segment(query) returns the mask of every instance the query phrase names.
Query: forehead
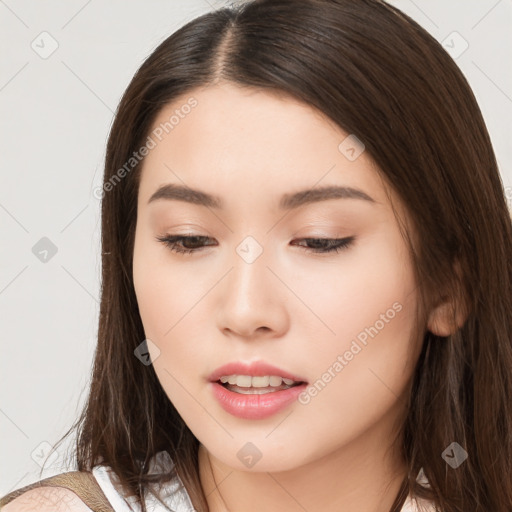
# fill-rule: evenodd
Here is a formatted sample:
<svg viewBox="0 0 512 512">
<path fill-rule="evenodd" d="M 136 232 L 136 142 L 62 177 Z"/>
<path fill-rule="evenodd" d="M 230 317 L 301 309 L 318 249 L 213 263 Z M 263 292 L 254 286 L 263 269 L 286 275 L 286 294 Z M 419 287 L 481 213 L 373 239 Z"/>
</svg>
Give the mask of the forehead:
<svg viewBox="0 0 512 512">
<path fill-rule="evenodd" d="M 166 183 L 175 183 L 208 190 L 220 196 L 236 196 L 253 202 L 260 196 L 270 199 L 295 190 L 334 184 L 362 188 L 378 202 L 387 202 L 382 181 L 372 160 L 364 151 L 356 158 L 347 158 L 346 147 L 357 140 L 322 113 L 310 106 L 283 94 L 255 89 L 242 88 L 232 84 L 223 83 L 219 85 L 195 89 L 174 100 L 160 111 L 153 124 L 150 135 L 155 144 L 143 161 L 139 195 L 145 203 L 157 187 Z M 355 143 L 356 157 L 362 148 Z"/>
</svg>

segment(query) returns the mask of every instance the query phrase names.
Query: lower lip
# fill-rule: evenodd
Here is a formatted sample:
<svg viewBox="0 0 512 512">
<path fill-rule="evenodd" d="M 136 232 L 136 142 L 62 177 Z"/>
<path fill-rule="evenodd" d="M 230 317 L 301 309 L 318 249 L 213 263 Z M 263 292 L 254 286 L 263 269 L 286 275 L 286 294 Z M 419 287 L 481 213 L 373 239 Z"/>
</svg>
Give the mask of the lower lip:
<svg viewBox="0 0 512 512">
<path fill-rule="evenodd" d="M 271 416 L 279 412 L 284 409 L 297 399 L 298 395 L 307 387 L 307 383 L 291 387 L 285 390 L 275 391 L 263 394 L 244 394 L 233 392 L 229 390 L 216 381 L 211 383 L 213 393 L 223 409 L 234 416 L 244 419 L 263 419 Z"/>
</svg>

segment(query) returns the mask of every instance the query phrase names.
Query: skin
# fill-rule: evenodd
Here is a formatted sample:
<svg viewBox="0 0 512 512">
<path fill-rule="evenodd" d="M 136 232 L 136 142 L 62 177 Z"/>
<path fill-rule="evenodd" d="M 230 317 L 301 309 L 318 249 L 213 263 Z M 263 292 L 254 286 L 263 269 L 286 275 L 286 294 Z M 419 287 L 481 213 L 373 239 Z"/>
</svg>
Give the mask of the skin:
<svg viewBox="0 0 512 512">
<path fill-rule="evenodd" d="M 386 185 L 366 151 L 351 162 L 337 147 L 349 135 L 315 109 L 288 97 L 223 83 L 189 92 L 163 109 L 153 125 L 157 127 L 192 96 L 199 102 L 150 152 L 143 163 L 138 202 L 133 275 L 139 308 L 155 370 L 165 392 L 200 443 L 199 465 L 201 478 L 211 511 L 359 511 L 388 512 L 405 475 L 405 464 L 390 445 L 404 412 L 405 394 L 421 348 L 419 339 L 412 339 L 417 293 L 411 260 L 386 193 Z M 263 360 L 314 382 L 346 351 L 359 333 L 373 324 L 397 302 L 402 308 L 306 406 L 297 402 L 267 419 L 245 420 L 226 413 L 212 395 L 206 377 L 226 362 Z M 277 208 L 281 195 L 325 185 L 351 186 L 366 192 L 376 203 L 353 199 L 334 199 L 308 204 L 286 213 Z M 147 201 L 156 189 L 164 183 L 184 184 L 221 197 L 226 206 L 220 210 L 176 200 Z M 193 254 L 177 254 L 155 237 L 168 235 L 191 234 L 212 237 L 212 244 Z M 350 247 L 323 255 L 308 250 L 304 238 L 339 238 L 355 236 Z M 256 239 L 264 252 L 252 263 L 245 262 L 235 250 L 248 235 Z M 262 453 L 261 459 L 249 469 L 236 454 L 249 441 Z M 438 310 L 431 311 L 428 326 L 434 330 L 448 329 Z M 408 221 L 399 199 L 389 190 L 396 209 Z"/>
<path fill-rule="evenodd" d="M 44 486 L 27 491 L 3 507 L 1 511 L 8 512 L 66 512 L 70 511 L 75 512 L 90 512 L 90 508 L 72 491 L 66 488 L 49 486 Z"/>
</svg>

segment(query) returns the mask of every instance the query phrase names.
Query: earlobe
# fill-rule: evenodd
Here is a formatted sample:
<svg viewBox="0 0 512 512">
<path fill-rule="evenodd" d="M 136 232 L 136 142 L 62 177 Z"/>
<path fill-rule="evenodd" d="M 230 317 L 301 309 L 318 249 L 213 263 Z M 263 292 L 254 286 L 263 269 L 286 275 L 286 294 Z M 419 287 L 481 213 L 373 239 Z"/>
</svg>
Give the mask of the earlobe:
<svg viewBox="0 0 512 512">
<path fill-rule="evenodd" d="M 457 315 L 455 325 L 453 323 L 453 310 L 452 312 L 453 305 L 448 301 L 440 304 L 431 311 L 427 325 L 429 331 L 438 336 L 446 337 L 452 334 L 461 327 L 464 322 L 464 319 L 460 320 L 460 315 Z"/>
<path fill-rule="evenodd" d="M 460 296 L 456 298 L 451 298 L 448 296 L 444 296 L 439 304 L 434 307 L 430 313 L 427 324 L 428 330 L 434 334 L 442 337 L 446 337 L 453 334 L 463 326 L 468 316 L 467 307 L 465 297 Z M 454 266 L 455 274 L 459 279 L 460 284 L 462 276 L 458 260 Z"/>
</svg>

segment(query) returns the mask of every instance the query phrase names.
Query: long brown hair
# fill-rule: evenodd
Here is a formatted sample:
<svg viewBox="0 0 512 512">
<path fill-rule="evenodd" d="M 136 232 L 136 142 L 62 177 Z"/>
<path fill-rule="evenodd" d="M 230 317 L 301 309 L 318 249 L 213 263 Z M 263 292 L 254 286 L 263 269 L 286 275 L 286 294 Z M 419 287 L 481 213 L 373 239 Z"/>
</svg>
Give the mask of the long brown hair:
<svg viewBox="0 0 512 512">
<path fill-rule="evenodd" d="M 145 338 L 133 286 L 132 265 L 140 161 L 127 170 L 126 163 L 145 144 L 154 120 L 164 106 L 194 89 L 223 81 L 286 95 L 312 105 L 362 142 L 381 173 L 402 199 L 417 238 L 414 244 L 404 231 L 412 251 L 421 301 L 417 322 L 423 345 L 410 386 L 406 418 L 400 430 L 399 448 L 409 471 L 404 489 L 414 495 L 432 500 L 444 512 L 510 512 L 512 508 L 512 225 L 488 132 L 473 93 L 460 70 L 438 42 L 408 16 L 381 0 L 256 0 L 205 14 L 186 24 L 160 44 L 138 70 L 120 101 L 107 145 L 102 203 L 102 282 L 98 340 L 88 401 L 80 417 L 67 434 L 77 429 L 76 458 L 78 470 L 89 470 L 101 462 L 113 468 L 127 492 L 141 498 L 149 481 L 169 479 L 174 473 L 152 477 L 147 474 L 149 459 L 160 450 L 167 450 L 197 510 L 208 511 L 198 472 L 198 442 L 164 392 L 151 365 L 143 366 L 133 353 Z M 450 336 L 438 337 L 426 329 L 425 312 L 445 296 L 463 296 L 466 322 Z M 455 441 L 469 456 L 457 469 L 449 466 L 441 455 Z M 427 488 L 415 481 L 421 467 L 431 487 Z"/>
</svg>

